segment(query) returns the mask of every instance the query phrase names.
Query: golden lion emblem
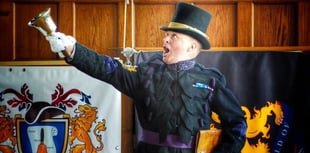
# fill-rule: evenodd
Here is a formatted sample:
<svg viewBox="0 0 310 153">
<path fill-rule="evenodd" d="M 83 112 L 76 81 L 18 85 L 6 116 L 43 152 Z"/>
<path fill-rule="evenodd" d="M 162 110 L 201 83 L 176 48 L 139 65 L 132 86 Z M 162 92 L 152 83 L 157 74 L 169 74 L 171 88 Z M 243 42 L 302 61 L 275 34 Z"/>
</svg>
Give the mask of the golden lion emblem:
<svg viewBox="0 0 310 153">
<path fill-rule="evenodd" d="M 86 104 L 87 105 L 79 105 L 77 110 L 74 112 L 78 114 L 78 115 L 70 119 L 71 133 L 69 140 L 70 146 L 71 146 L 70 151 L 72 153 L 79 153 L 83 151 L 85 151 L 85 153 L 95 153 L 102 150 L 104 147 L 101 136 L 98 133 L 106 130 L 105 121 L 105 120 L 98 122 L 93 130 L 93 133 L 95 136 L 100 145 L 96 148 L 92 143 L 91 138 L 89 134 L 90 129 L 97 118 L 97 108 Z M 81 144 L 73 145 L 73 140 L 77 140 L 82 143 Z"/>
<path fill-rule="evenodd" d="M 274 123 L 279 126 L 282 122 L 284 115 L 281 103 L 277 101 L 274 103 L 267 101 L 266 105 L 259 109 L 255 108 L 254 109 L 255 114 L 251 114 L 250 110 L 247 107 L 243 106 L 240 108 L 244 111 L 246 120 L 248 127 L 246 133 L 247 140 L 246 140 L 244 148 L 242 149 L 242 153 L 255 152 L 263 153 L 267 153 L 269 152 L 269 148 L 268 144 L 261 141 L 261 138 L 270 138 L 269 134 L 271 126 L 268 122 L 268 118 L 274 116 Z M 212 112 L 212 120 L 215 122 L 209 127 L 212 129 L 216 128 L 215 125 L 216 124 L 220 123 L 220 119 L 216 113 Z M 261 135 L 261 137 L 255 145 L 251 145 L 248 141 L 249 138 L 254 138 L 260 135 Z"/>
</svg>

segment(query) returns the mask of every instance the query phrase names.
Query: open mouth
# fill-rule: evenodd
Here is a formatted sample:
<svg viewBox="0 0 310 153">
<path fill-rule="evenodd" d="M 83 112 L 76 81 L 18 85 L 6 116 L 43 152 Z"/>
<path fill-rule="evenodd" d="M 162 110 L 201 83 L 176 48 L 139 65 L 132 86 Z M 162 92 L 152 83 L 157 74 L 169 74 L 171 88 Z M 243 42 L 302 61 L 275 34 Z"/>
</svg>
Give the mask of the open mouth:
<svg viewBox="0 0 310 153">
<path fill-rule="evenodd" d="M 164 55 L 170 52 L 169 47 L 168 49 L 165 45 L 163 48 L 163 53 Z"/>
</svg>

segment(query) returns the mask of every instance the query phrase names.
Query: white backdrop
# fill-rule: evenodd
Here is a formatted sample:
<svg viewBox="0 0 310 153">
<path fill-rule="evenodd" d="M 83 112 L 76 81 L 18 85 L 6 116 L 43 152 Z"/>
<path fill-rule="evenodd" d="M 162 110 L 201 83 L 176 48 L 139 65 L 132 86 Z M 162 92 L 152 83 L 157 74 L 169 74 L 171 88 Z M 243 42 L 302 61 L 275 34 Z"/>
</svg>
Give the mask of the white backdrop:
<svg viewBox="0 0 310 153">
<path fill-rule="evenodd" d="M 11 151 L 18 152 L 37 152 L 37 150 L 45 150 L 49 153 L 72 152 L 81 151 L 85 153 L 89 151 L 111 153 L 121 153 L 121 94 L 110 85 L 90 77 L 70 66 L 0 66 L 0 135 L 4 136 L 0 141 L 0 152 L 6 153 Z"/>
</svg>

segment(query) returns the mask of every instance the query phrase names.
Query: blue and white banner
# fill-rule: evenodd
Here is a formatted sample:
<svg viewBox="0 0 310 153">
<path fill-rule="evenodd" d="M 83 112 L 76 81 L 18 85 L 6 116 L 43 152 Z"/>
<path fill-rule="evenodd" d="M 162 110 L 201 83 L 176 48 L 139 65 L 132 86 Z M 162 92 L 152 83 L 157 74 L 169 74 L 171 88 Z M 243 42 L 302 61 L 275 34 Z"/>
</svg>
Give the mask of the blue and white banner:
<svg viewBox="0 0 310 153">
<path fill-rule="evenodd" d="M 17 152 L 20 153 L 34 153 L 38 152 L 42 153 L 49 152 L 47 153 L 83 152 L 88 153 L 92 152 L 121 153 L 121 93 L 112 86 L 103 82 L 90 77 L 70 66 L 0 66 L 0 148 L 0 152 L 5 153 Z"/>
</svg>

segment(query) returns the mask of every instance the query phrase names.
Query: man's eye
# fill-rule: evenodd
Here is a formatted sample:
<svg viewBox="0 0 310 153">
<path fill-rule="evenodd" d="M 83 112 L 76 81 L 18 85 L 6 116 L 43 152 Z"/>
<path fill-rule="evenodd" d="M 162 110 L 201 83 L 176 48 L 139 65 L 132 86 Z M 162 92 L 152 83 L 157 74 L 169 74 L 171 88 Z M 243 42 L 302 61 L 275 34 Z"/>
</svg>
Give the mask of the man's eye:
<svg viewBox="0 0 310 153">
<path fill-rule="evenodd" d="M 175 34 L 173 34 L 172 37 L 172 39 L 177 39 L 177 35 Z"/>
</svg>

